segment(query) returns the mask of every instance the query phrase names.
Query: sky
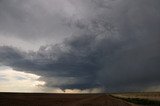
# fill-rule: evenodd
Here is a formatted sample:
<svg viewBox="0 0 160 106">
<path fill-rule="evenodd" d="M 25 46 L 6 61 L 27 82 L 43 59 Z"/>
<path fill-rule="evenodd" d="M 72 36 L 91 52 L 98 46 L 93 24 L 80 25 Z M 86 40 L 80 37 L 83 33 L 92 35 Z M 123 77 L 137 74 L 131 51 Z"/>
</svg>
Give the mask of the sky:
<svg viewBox="0 0 160 106">
<path fill-rule="evenodd" d="M 0 92 L 40 92 L 63 93 L 93 93 L 110 92 L 155 91 L 160 91 L 160 12 L 160 0 L 0 0 Z"/>
</svg>

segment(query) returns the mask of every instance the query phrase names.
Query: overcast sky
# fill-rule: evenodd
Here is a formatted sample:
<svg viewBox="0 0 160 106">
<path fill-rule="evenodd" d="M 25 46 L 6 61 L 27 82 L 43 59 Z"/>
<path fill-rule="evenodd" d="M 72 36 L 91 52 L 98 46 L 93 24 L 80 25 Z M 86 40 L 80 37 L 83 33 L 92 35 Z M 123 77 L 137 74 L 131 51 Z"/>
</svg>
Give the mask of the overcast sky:
<svg viewBox="0 0 160 106">
<path fill-rule="evenodd" d="M 0 0 L 0 91 L 37 92 L 56 92 L 60 93 L 69 92 L 80 92 L 84 93 L 89 92 L 91 93 L 96 92 L 107 92 L 130 91 L 160 91 L 160 13 L 160 0 Z"/>
</svg>

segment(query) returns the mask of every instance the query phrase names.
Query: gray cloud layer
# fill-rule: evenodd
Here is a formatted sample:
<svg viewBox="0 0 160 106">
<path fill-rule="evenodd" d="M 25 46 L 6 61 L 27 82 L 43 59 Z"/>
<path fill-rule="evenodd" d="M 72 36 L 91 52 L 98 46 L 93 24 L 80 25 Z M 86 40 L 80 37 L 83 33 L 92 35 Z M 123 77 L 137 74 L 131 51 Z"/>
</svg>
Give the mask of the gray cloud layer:
<svg viewBox="0 0 160 106">
<path fill-rule="evenodd" d="M 19 70 L 38 74 L 43 76 L 43 79 L 47 81 L 47 86 L 54 87 L 59 87 L 65 89 L 70 88 L 74 89 L 75 88 L 83 89 L 94 88 L 99 87 L 104 88 L 109 91 L 118 91 L 137 90 L 141 90 L 147 87 L 158 85 L 160 84 L 159 72 L 160 66 L 160 40 L 159 36 L 160 32 L 160 15 L 159 0 L 133 0 L 135 1 L 127 0 L 114 0 L 116 1 L 108 0 L 90 0 L 84 1 L 80 0 L 76 2 L 74 0 L 70 0 L 71 4 L 76 5 L 82 5 L 85 12 L 80 9 L 76 11 L 81 13 L 77 13 L 77 18 L 71 17 L 64 23 L 74 31 L 70 31 L 74 34 L 60 43 L 41 46 L 39 50 L 35 52 L 35 51 L 24 52 L 15 47 L 3 46 L 0 47 L 0 63 L 11 67 L 17 70 Z M 20 29 L 20 32 L 15 26 L 15 29 L 11 27 L 5 28 L 5 23 L 3 27 L 1 24 L 1 32 L 7 31 L 5 32 L 13 33 L 18 32 L 16 36 L 24 34 L 27 29 L 25 28 Z M 50 25 L 51 19 L 46 22 L 42 20 L 42 24 L 47 23 L 36 30 L 44 29 L 45 25 L 54 28 Z M 36 32 L 29 30 L 32 34 L 27 36 L 25 35 L 22 37 L 29 37 L 34 38 Z M 65 81 L 59 84 L 55 83 L 53 78 L 57 78 L 57 82 L 64 79 Z M 24 19 L 25 14 L 12 25 L 15 25 L 15 23 L 19 24 L 22 22 L 16 22 Z M 47 31 L 43 33 L 38 31 L 38 33 L 42 35 L 44 34 L 48 35 L 50 31 L 46 29 Z M 11 13 L 17 17 L 18 17 L 18 12 L 16 16 L 16 9 Z M 74 8 L 68 10 L 71 12 L 69 14 L 73 15 L 75 11 L 71 10 Z M 26 22 L 26 26 L 31 23 Z M 57 24 L 54 24 L 56 28 L 58 28 Z M 37 13 L 37 15 L 39 11 L 32 11 Z M 7 21 L 9 25 L 12 22 Z M 4 14 L 1 10 L 0 14 Z M 18 6 L 17 6 L 17 8 L 23 8 Z M 65 28 L 60 27 L 61 30 Z M 19 3 L 25 3 L 24 1 Z M 37 23 L 39 27 L 39 22 L 37 22 Z M 6 15 L 1 15 L 4 17 Z M 5 2 L 8 5 L 9 3 Z M 44 37 L 39 36 L 40 38 Z M 53 21 L 57 22 L 56 20 Z"/>
</svg>

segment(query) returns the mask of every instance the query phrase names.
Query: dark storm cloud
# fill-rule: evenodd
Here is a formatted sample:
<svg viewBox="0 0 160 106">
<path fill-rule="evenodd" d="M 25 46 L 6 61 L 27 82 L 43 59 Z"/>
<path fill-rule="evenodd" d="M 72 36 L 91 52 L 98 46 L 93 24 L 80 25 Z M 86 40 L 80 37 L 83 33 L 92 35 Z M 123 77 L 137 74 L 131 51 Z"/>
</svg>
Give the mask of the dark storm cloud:
<svg viewBox="0 0 160 106">
<path fill-rule="evenodd" d="M 1 33 L 5 34 L 5 36 L 11 36 L 18 37 L 22 39 L 26 39 L 31 40 L 39 37 L 44 39 L 45 37 L 46 36 L 50 38 L 53 36 L 56 36 L 56 34 L 63 35 L 62 33 L 67 33 L 67 28 L 64 26 L 63 21 L 65 21 L 66 16 L 65 18 L 62 14 L 64 13 L 61 13 L 57 6 L 51 7 L 50 9 L 47 7 L 44 6 L 50 6 L 48 3 L 52 2 L 49 0 L 46 1 L 46 5 L 43 1 L 44 0 L 39 0 L 36 2 L 32 0 L 2 0 L 0 4 L 0 28 Z M 56 0 L 53 0 L 53 4 L 54 2 Z M 61 29 L 61 32 L 58 30 Z M 58 3 L 57 3 L 58 5 L 60 4 Z M 56 9 L 55 9 L 56 7 L 58 8 Z M 57 38 L 58 40 L 58 35 Z"/>
<path fill-rule="evenodd" d="M 54 43 L 60 42 L 66 37 L 70 36 L 72 33 L 72 31 L 68 25 L 66 24 L 69 19 L 70 21 L 70 14 L 72 15 L 72 11 L 71 13 L 69 13 L 69 9 L 67 5 L 70 4 L 66 1 L 60 0 L 40 0 L 36 1 L 32 0 L 1 0 L 0 3 L 0 45 L 17 45 L 15 46 L 20 47 L 24 50 L 37 50 L 41 45 L 52 44 L 50 43 L 56 44 Z M 17 44 L 21 42 L 21 45 Z M 35 44 L 33 45 L 29 44 L 31 43 Z"/>
<path fill-rule="evenodd" d="M 9 45 L 7 46 L 13 45 L 27 51 L 28 50 L 32 50 L 37 51 L 40 46 L 48 44 L 55 44 L 63 41 L 63 39 L 70 36 L 75 32 L 77 31 L 77 28 L 73 27 L 72 26 L 73 23 L 77 23 L 78 20 L 83 20 L 83 23 L 88 23 L 89 19 L 96 18 L 97 15 L 103 13 L 101 12 L 105 12 L 105 15 L 109 15 L 108 11 L 106 11 L 108 6 L 110 2 L 106 2 L 103 0 L 98 1 L 94 0 L 85 0 L 87 1 L 81 0 L 76 1 L 74 0 L 40 0 L 36 1 L 32 0 L 1 0 L 0 5 L 0 45 Z M 79 27 L 84 27 L 79 24 L 78 28 Z M 104 5 L 103 7 L 99 7 L 103 4 Z M 33 45 L 30 44 L 33 43 Z"/>
<path fill-rule="evenodd" d="M 114 91 L 141 90 L 147 87 L 158 85 L 160 84 L 160 77 L 159 79 L 160 71 L 160 39 L 159 35 L 160 33 L 160 8 L 159 6 L 160 2 L 157 0 L 152 1 L 148 0 L 119 0 L 117 4 L 114 4 L 115 7 L 113 9 L 113 4 L 108 0 L 97 1 L 93 0 L 94 2 L 94 7 L 96 7 L 97 14 L 93 13 L 95 16 L 89 14 L 86 19 L 76 20 L 69 22 L 70 27 L 76 27 L 72 37 L 66 39 L 61 43 L 55 45 L 51 45 L 41 46 L 39 50 L 35 52 L 23 52 L 13 47 L 3 46 L 0 47 L 0 62 L 5 65 L 7 65 L 17 70 L 29 72 L 38 74 L 44 77 L 43 79 L 47 81 L 47 86 L 56 87 L 60 87 L 64 89 L 70 88 L 72 89 L 77 88 L 81 89 L 101 87 L 109 91 Z M 60 84 L 55 84 L 53 78 L 57 78 L 59 82 L 65 81 Z M 112 4 L 111 8 L 107 7 L 106 1 Z M 108 8 L 109 10 L 112 12 L 108 12 Z"/>
</svg>

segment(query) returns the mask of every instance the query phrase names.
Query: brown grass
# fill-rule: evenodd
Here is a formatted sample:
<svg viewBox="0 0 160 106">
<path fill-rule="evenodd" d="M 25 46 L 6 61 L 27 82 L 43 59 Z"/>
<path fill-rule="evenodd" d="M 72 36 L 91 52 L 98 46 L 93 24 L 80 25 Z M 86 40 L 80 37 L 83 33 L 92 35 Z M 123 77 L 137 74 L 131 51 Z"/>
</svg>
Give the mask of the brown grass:
<svg viewBox="0 0 160 106">
<path fill-rule="evenodd" d="M 142 93 L 136 92 L 138 93 L 119 93 L 111 94 L 114 96 L 124 98 L 135 98 L 146 99 L 151 100 L 160 101 L 160 92 L 140 92 Z"/>
</svg>

